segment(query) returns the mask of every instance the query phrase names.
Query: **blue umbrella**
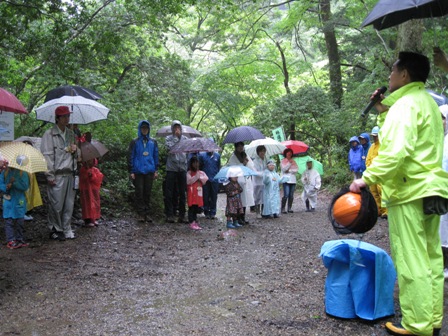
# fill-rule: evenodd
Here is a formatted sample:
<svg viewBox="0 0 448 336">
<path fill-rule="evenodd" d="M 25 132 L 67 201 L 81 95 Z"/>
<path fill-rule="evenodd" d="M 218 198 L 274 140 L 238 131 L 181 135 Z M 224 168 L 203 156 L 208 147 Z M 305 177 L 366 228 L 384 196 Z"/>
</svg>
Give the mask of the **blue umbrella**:
<svg viewBox="0 0 448 336">
<path fill-rule="evenodd" d="M 251 141 L 259 139 L 265 139 L 265 136 L 257 129 L 253 127 L 249 126 L 239 126 L 229 131 L 225 138 L 223 142 L 223 144 L 230 143 L 234 143 L 247 141 Z"/>
<path fill-rule="evenodd" d="M 222 183 L 228 181 L 229 175 L 231 172 L 233 176 L 255 176 L 260 174 L 245 166 L 241 165 L 228 165 L 230 166 L 225 166 L 221 168 L 219 172 L 215 175 L 214 180 L 220 183 Z"/>
<path fill-rule="evenodd" d="M 444 105 L 448 103 L 448 101 L 447 97 L 442 94 L 439 94 L 433 91 L 434 90 L 427 89 L 426 91 L 430 94 L 433 99 L 434 99 L 438 106 Z"/>
</svg>

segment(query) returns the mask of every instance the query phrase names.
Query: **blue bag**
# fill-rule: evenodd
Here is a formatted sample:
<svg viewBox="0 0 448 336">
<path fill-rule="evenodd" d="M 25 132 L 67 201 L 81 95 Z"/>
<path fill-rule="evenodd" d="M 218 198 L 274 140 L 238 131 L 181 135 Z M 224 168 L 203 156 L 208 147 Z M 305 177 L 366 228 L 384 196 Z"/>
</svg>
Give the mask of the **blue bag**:
<svg viewBox="0 0 448 336">
<path fill-rule="evenodd" d="M 367 320 L 373 320 L 389 316 L 394 314 L 394 305 L 393 294 L 396 277 L 396 272 L 391 258 L 385 251 L 371 244 L 354 240 L 335 240 L 327 242 L 322 246 L 320 255 L 328 272 L 325 285 L 325 304 L 327 314 L 342 318 L 359 318 Z"/>
</svg>

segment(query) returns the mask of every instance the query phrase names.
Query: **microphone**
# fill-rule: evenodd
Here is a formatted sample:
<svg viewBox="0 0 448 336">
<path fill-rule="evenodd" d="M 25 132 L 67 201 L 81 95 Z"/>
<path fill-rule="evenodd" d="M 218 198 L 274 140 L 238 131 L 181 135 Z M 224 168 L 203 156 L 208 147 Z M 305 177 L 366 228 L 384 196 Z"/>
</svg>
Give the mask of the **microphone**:
<svg viewBox="0 0 448 336">
<path fill-rule="evenodd" d="M 362 111 L 361 116 L 362 117 L 366 117 L 369 112 L 376 103 L 381 99 L 381 95 L 385 93 L 387 90 L 388 89 L 384 86 L 382 86 L 379 90 L 373 97 L 370 102 L 364 110 Z"/>
</svg>

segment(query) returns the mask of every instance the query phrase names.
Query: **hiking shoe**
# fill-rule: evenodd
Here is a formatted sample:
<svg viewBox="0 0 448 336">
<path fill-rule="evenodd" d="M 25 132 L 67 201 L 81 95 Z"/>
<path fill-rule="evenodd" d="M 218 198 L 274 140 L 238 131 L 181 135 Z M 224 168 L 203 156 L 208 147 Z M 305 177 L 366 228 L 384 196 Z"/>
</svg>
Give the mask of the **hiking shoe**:
<svg viewBox="0 0 448 336">
<path fill-rule="evenodd" d="M 183 217 L 179 217 L 177 222 L 181 224 L 184 223 L 188 223 L 188 221 L 186 221 L 186 219 L 182 216 Z"/>
<path fill-rule="evenodd" d="M 278 214 L 274 214 L 273 217 L 274 218 L 279 218 L 279 215 Z"/>
<path fill-rule="evenodd" d="M 19 241 L 13 240 L 15 241 L 9 241 L 6 246 L 8 247 L 6 248 L 12 249 L 16 249 L 22 247 L 22 245 Z"/>
<path fill-rule="evenodd" d="M 65 237 L 63 233 L 62 232 L 58 232 L 54 231 L 50 233 L 50 239 L 55 240 L 64 241 L 65 239 Z"/>
<path fill-rule="evenodd" d="M 286 211 L 289 213 L 294 213 L 294 211 L 290 209 L 291 210 Z"/>
<path fill-rule="evenodd" d="M 26 221 L 30 221 L 34 219 L 33 218 L 32 216 L 29 216 L 25 214 L 24 216 L 24 220 Z"/>
<path fill-rule="evenodd" d="M 386 331 L 391 335 L 414 335 L 409 331 L 404 328 L 401 324 L 402 323 L 397 323 L 387 322 L 385 325 Z"/>
<path fill-rule="evenodd" d="M 244 225 L 241 225 L 238 221 L 234 221 L 233 224 L 233 225 L 235 228 L 239 228 L 243 226 Z"/>
<path fill-rule="evenodd" d="M 169 217 L 167 217 L 166 220 L 167 223 L 175 223 L 175 221 L 173 217 L 171 216 Z"/>
</svg>

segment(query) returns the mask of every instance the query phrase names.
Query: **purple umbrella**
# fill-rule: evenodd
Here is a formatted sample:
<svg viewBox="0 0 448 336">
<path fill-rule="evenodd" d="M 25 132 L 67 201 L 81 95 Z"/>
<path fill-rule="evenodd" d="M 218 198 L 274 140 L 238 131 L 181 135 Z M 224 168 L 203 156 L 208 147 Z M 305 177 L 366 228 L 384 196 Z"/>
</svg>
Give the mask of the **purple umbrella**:
<svg viewBox="0 0 448 336">
<path fill-rule="evenodd" d="M 177 144 L 172 147 L 169 153 L 171 154 L 180 153 L 188 153 L 209 152 L 219 151 L 222 149 L 211 140 L 206 138 L 190 138 L 178 142 Z"/>
<path fill-rule="evenodd" d="M 223 144 L 230 143 L 234 143 L 247 141 L 251 141 L 259 139 L 265 139 L 265 136 L 257 129 L 253 127 L 249 126 L 239 126 L 229 131 L 225 138 L 223 142 Z"/>
</svg>

